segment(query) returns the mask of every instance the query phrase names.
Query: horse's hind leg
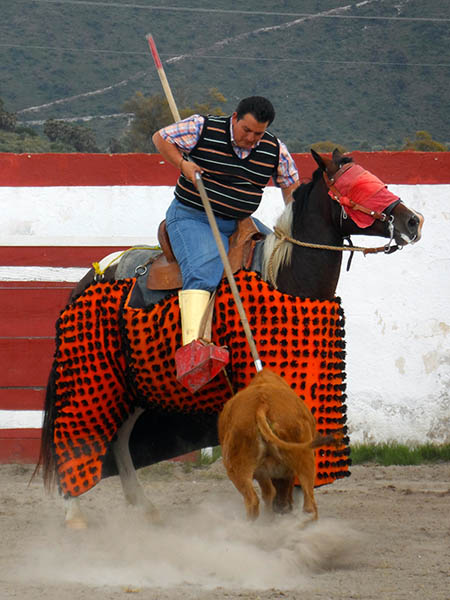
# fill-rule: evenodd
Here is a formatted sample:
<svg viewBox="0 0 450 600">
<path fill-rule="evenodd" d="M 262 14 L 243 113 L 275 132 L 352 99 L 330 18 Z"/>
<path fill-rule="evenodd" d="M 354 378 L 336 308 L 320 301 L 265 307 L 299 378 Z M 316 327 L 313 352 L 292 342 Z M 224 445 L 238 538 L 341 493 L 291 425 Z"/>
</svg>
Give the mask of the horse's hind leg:
<svg viewBox="0 0 450 600">
<path fill-rule="evenodd" d="M 129 441 L 131 433 L 138 418 L 145 410 L 138 408 L 128 418 L 119 430 L 117 438 L 113 445 L 113 451 L 117 466 L 123 490 L 126 500 L 132 505 L 137 506 L 143 509 L 145 514 L 149 517 L 152 522 L 160 522 L 160 517 L 159 512 L 147 497 L 138 479 L 131 457 L 129 449 Z"/>
<path fill-rule="evenodd" d="M 82 512 L 80 506 L 79 497 L 72 497 L 64 500 L 65 504 L 65 524 L 67 528 L 72 529 L 84 529 L 88 527 L 87 521 Z"/>
</svg>

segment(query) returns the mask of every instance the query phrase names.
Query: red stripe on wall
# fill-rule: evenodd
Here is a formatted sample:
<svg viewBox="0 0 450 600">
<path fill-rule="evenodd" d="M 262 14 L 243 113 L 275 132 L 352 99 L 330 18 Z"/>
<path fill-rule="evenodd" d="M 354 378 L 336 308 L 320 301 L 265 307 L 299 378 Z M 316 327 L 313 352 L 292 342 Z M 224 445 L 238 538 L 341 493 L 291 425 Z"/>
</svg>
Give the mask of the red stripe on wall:
<svg viewBox="0 0 450 600">
<path fill-rule="evenodd" d="M 429 152 L 403 152 L 351 152 L 354 161 L 377 176 L 387 184 L 443 184 L 450 183 L 450 152 L 433 153 Z"/>
<path fill-rule="evenodd" d="M 25 154 L 0 153 L 0 186 L 69 186 L 156 185 L 174 185 L 179 171 L 164 161 L 159 154 Z M 450 152 L 435 153 L 427 152 L 352 152 L 351 155 L 357 163 L 371 171 L 386 183 L 425 184 L 450 183 Z M 316 163 L 308 153 L 293 155 L 302 178 L 309 178 L 316 167 Z"/>
<path fill-rule="evenodd" d="M 15 281 L 0 281 L 0 289 L 5 290 L 27 289 L 44 288 L 65 289 L 69 290 L 73 288 L 74 284 L 70 282 L 60 282 L 52 281 L 48 282 L 44 281 L 34 281 L 19 280 Z"/>
<path fill-rule="evenodd" d="M 119 154 L 115 155 L 101 154 L 58 154 L 54 153 L 44 154 L 22 154 L 0 153 L 0 185 L 5 186 L 85 186 L 138 185 L 174 185 L 179 172 L 158 155 L 142 154 Z"/>
<path fill-rule="evenodd" d="M 41 434 L 41 429 L 29 428 L 24 428 L 19 430 L 17 429 L 0 429 L 0 437 L 4 439 L 13 439 L 17 437 L 18 430 L 21 432 L 22 438 L 39 439 Z"/>
<path fill-rule="evenodd" d="M 40 285 L 39 287 L 15 287 L 9 288 L 0 286 L 0 337 L 42 337 L 49 336 L 53 338 L 55 334 L 55 323 L 61 310 L 67 305 L 71 288 L 61 287 L 48 287 Z M 4 377 L 0 376 L 0 380 Z"/>
<path fill-rule="evenodd" d="M 35 464 L 39 455 L 41 429 L 24 429 L 16 430 L 0 430 L 0 463 Z"/>
<path fill-rule="evenodd" d="M 0 388 L 0 410 L 43 410 L 45 398 L 45 387 L 37 387 L 30 388 L 10 387 Z"/>
<path fill-rule="evenodd" d="M 93 261 L 98 261 L 109 254 L 113 252 L 125 250 L 125 247 L 107 246 L 79 246 L 75 247 L 67 246 L 0 246 L 0 265 L 7 266 L 36 266 L 59 267 L 83 267 L 90 268 Z"/>
<path fill-rule="evenodd" d="M 53 356 L 55 349 L 55 343 L 54 338 L 7 338 L 0 338 L 0 363 L 2 367 L 0 377 L 0 387 L 30 387 L 47 385 L 46 384 L 53 360 Z"/>
</svg>

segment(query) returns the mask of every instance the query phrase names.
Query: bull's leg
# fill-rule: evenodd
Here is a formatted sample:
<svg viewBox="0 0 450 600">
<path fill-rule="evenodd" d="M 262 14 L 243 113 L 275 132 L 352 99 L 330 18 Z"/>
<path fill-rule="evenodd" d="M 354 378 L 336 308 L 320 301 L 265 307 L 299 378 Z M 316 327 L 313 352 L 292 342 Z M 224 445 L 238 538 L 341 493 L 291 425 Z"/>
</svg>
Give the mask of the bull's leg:
<svg viewBox="0 0 450 600">
<path fill-rule="evenodd" d="M 256 479 L 261 489 L 261 494 L 265 505 L 265 509 L 267 513 L 273 513 L 273 503 L 276 493 L 275 488 L 270 478 L 262 476 L 255 475 L 255 479 Z"/>
<path fill-rule="evenodd" d="M 124 494 L 127 501 L 132 505 L 140 507 L 152 522 L 160 522 L 160 517 L 159 512 L 147 497 L 138 479 L 131 457 L 129 449 L 129 441 L 131 433 L 137 420 L 144 410 L 139 408 L 132 413 L 121 427 L 118 432 L 117 440 L 113 443 L 113 451 L 117 466 Z"/>
<path fill-rule="evenodd" d="M 242 494 L 245 503 L 247 516 L 248 520 L 255 520 L 259 515 L 259 500 L 254 488 L 252 480 L 252 475 L 247 473 L 237 473 L 229 472 L 228 475 L 238 491 Z"/>
<path fill-rule="evenodd" d="M 314 496 L 315 464 L 314 452 L 308 451 L 307 453 L 303 453 L 299 462 L 299 467 L 297 471 L 297 476 L 301 484 L 304 496 L 303 512 L 312 514 L 312 519 L 315 520 L 318 518 L 318 511 Z"/>
<path fill-rule="evenodd" d="M 229 478 L 236 488 L 243 496 L 245 504 L 247 516 L 248 520 L 255 520 L 259 515 L 259 499 L 253 485 L 253 478 L 257 462 L 257 450 L 254 449 L 249 438 L 242 439 L 238 433 L 234 432 L 228 432 L 222 441 L 222 449 L 223 463 L 225 467 Z"/>
<path fill-rule="evenodd" d="M 65 524 L 67 528 L 74 529 L 84 529 L 88 527 L 87 521 L 81 510 L 79 499 L 78 497 L 72 497 L 65 500 Z"/>
<path fill-rule="evenodd" d="M 272 480 L 276 493 L 273 504 L 273 510 L 277 513 L 284 514 L 293 510 L 293 477 L 281 479 L 279 478 L 273 478 Z"/>
<path fill-rule="evenodd" d="M 259 499 L 255 491 L 253 484 L 254 463 L 249 459 L 248 455 L 240 458 L 236 465 L 230 461 L 225 452 L 224 457 L 224 464 L 229 478 L 236 488 L 243 496 L 245 504 L 247 516 L 248 520 L 255 520 L 259 515 Z"/>
<path fill-rule="evenodd" d="M 314 496 L 314 486 L 311 482 L 300 479 L 304 493 L 304 499 L 303 512 L 312 514 L 312 519 L 317 521 L 318 517 L 318 511 Z"/>
</svg>

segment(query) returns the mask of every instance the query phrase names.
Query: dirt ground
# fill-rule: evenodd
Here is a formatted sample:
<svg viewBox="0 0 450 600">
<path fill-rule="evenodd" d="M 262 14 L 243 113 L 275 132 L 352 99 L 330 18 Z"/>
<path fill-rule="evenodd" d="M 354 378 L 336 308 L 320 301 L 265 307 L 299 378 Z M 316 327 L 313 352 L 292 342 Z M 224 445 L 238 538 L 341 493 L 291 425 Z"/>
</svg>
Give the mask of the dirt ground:
<svg viewBox="0 0 450 600">
<path fill-rule="evenodd" d="M 62 500 L 56 495 L 46 497 L 39 479 L 27 485 L 33 468 L 16 465 L 0 465 L 0 599 L 45 600 L 113 600 L 130 597 L 151 600 L 232 600 L 243 599 L 324 600 L 377 599 L 450 600 L 450 464 L 405 467 L 353 466 L 351 477 L 315 491 L 320 515 L 318 523 L 301 526 L 304 519 L 298 506 L 292 515 L 246 523 L 242 499 L 226 477 L 222 464 L 220 460 L 210 467 L 195 469 L 171 462 L 141 470 L 139 474 L 148 494 L 162 511 L 162 525 L 148 524 L 137 510 L 125 507 L 118 478 L 106 479 L 81 499 L 91 527 L 83 531 L 64 530 Z"/>
</svg>

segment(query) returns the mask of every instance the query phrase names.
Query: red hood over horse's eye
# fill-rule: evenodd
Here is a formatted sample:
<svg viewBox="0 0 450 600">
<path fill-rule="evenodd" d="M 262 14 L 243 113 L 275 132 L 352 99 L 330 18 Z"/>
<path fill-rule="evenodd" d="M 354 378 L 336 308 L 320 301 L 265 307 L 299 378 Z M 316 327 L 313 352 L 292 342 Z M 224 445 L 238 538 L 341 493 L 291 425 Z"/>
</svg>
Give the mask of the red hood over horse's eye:
<svg viewBox="0 0 450 600">
<path fill-rule="evenodd" d="M 384 183 L 374 175 L 356 164 L 352 164 L 351 167 L 344 171 L 334 182 L 334 186 L 343 197 L 341 202 L 350 218 L 361 228 L 366 228 L 373 224 L 375 218 L 347 205 L 344 198 L 349 198 L 353 202 L 376 212 L 381 212 L 394 202 L 399 199 L 396 195 L 389 191 Z"/>
</svg>

